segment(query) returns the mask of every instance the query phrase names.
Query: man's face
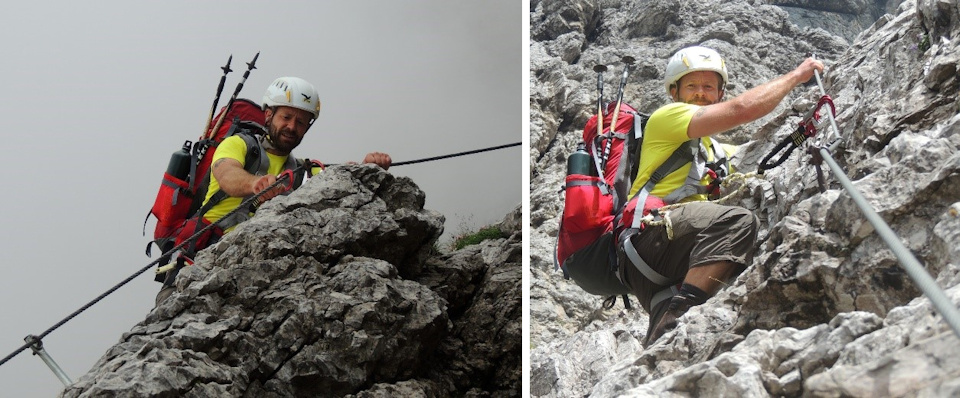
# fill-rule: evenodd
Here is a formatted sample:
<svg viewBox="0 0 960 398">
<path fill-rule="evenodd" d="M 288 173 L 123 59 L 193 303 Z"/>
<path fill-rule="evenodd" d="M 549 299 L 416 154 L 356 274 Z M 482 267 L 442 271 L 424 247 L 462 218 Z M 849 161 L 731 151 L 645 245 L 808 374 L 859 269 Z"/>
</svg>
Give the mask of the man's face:
<svg viewBox="0 0 960 398">
<path fill-rule="evenodd" d="M 710 71 L 695 71 L 683 76 L 677 83 L 675 88 L 671 88 L 671 93 L 675 101 L 704 106 L 714 104 L 718 102 L 722 99 L 723 93 L 721 85 L 723 81 L 718 73 Z"/>
<path fill-rule="evenodd" d="M 284 106 L 280 106 L 272 109 L 267 109 L 266 114 L 265 112 L 268 135 L 275 149 L 281 152 L 289 153 L 299 145 L 310 125 L 312 118 L 312 114 L 306 111 L 294 108 Z"/>
</svg>

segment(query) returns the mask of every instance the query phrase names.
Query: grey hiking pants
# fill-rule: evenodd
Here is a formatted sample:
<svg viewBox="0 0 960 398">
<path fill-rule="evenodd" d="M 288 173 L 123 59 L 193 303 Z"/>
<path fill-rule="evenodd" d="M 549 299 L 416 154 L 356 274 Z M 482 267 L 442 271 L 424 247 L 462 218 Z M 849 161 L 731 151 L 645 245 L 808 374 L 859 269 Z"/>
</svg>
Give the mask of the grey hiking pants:
<svg viewBox="0 0 960 398">
<path fill-rule="evenodd" d="M 721 262 L 731 262 L 741 265 L 734 275 L 739 274 L 752 262 L 757 235 L 758 219 L 749 211 L 740 207 L 725 206 L 707 202 L 693 202 L 669 212 L 674 236 L 672 240 L 668 239 L 666 226 L 648 226 L 630 238 L 630 242 L 636 249 L 642 259 L 655 271 L 675 283 L 682 281 L 690 268 Z M 650 303 L 654 295 L 671 286 L 656 284 L 643 275 L 633 263 L 627 259 L 621 246 L 618 250 L 620 279 L 638 298 L 645 311 L 651 312 Z"/>
</svg>

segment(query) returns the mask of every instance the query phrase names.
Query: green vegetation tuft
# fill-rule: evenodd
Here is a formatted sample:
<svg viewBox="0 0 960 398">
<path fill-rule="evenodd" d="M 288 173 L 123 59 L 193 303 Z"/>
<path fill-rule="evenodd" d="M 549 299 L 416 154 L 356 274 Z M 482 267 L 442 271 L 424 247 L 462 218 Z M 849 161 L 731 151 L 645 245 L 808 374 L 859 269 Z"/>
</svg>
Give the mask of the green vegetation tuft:
<svg viewBox="0 0 960 398">
<path fill-rule="evenodd" d="M 483 228 L 476 232 L 471 234 L 463 234 L 457 237 L 453 243 L 454 250 L 459 250 L 467 246 L 478 244 L 485 240 L 492 239 L 497 239 L 502 237 L 502 232 L 499 227 L 495 226 Z"/>
</svg>

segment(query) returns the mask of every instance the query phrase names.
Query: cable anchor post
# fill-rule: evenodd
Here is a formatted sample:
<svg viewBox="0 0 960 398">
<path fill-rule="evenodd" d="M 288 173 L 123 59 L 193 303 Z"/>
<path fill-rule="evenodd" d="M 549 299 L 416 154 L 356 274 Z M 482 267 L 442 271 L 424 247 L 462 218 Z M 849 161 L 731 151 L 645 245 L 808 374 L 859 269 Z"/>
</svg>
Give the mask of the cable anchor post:
<svg viewBox="0 0 960 398">
<path fill-rule="evenodd" d="M 50 369 L 66 387 L 74 383 L 72 381 L 63 370 L 43 348 L 42 340 L 38 336 L 32 335 L 27 335 L 24 340 L 28 343 L 34 354 L 39 356 Z"/>
</svg>

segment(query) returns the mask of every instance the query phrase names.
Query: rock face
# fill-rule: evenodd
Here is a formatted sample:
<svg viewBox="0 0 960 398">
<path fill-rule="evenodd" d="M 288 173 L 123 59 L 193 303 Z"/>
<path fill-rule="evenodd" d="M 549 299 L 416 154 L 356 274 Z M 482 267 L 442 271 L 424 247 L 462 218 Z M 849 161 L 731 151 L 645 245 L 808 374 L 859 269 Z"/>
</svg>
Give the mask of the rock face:
<svg viewBox="0 0 960 398">
<path fill-rule="evenodd" d="M 764 3 L 778 6 L 786 11 L 791 22 L 801 27 L 820 28 L 840 36 L 852 43 L 860 33 L 868 28 L 878 19 L 886 13 L 895 13 L 901 0 L 830 0 L 769 0 Z"/>
<path fill-rule="evenodd" d="M 518 396 L 520 390 L 521 314 L 521 254 L 519 206 L 501 226 L 505 236 L 449 254 L 435 255 L 432 246 L 442 231 L 442 215 L 423 209 L 425 196 L 408 178 L 398 178 L 370 165 L 331 167 L 290 195 L 267 202 L 254 218 L 196 257 L 195 265 L 184 269 L 178 278 L 177 293 L 153 311 L 95 364 L 92 370 L 63 392 L 62 396 L 241 396 L 260 397 L 317 396 Z"/>
<path fill-rule="evenodd" d="M 553 251 L 563 200 L 557 192 L 563 181 L 565 159 L 582 137 L 582 127 L 596 108 L 596 63 L 608 63 L 606 101 L 614 100 L 624 54 L 637 58 L 623 100 L 647 114 L 666 102 L 662 80 L 667 57 L 679 49 L 697 43 L 715 48 L 725 57 L 731 77 L 727 99 L 794 68 L 812 51 L 828 63 L 823 85 L 836 104 L 841 143 L 832 156 L 955 304 L 960 302 L 960 202 L 960 5 L 948 0 L 904 1 L 847 45 L 842 33 L 797 26 L 788 11 L 761 1 L 640 1 L 621 4 L 583 0 L 534 3 L 531 8 L 531 276 L 531 394 L 535 396 L 751 396 L 960 396 L 960 343 L 824 164 L 826 191 L 821 193 L 810 155 L 797 150 L 787 162 L 758 179 L 750 179 L 733 202 L 757 213 L 762 223 L 755 262 L 730 286 L 681 318 L 679 327 L 645 350 L 640 345 L 648 323 L 642 308 L 601 310 L 602 297 L 591 296 L 553 270 Z M 815 85 L 798 88 L 769 116 L 718 137 L 725 142 L 742 144 L 733 162 L 740 171 L 753 171 L 764 156 L 791 131 L 821 95 Z M 794 2 L 852 6 L 856 2 Z"/>
</svg>

